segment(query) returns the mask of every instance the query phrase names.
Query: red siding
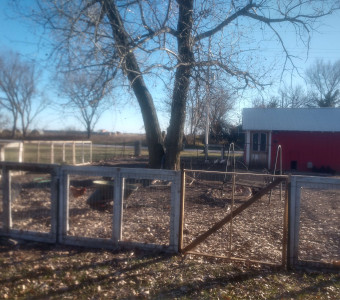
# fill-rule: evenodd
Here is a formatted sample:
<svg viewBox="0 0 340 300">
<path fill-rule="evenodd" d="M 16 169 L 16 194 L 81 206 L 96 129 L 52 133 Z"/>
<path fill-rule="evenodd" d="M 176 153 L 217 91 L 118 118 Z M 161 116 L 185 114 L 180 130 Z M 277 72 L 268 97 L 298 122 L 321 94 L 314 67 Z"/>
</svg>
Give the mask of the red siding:
<svg viewBox="0 0 340 300">
<path fill-rule="evenodd" d="M 318 169 L 330 167 L 332 169 L 338 172 L 340 171 L 340 132 L 333 133 L 313 132 L 281 132 L 273 131 L 272 136 L 272 151 L 271 168 L 274 168 L 277 146 L 282 145 L 283 167 L 284 170 L 291 170 L 291 162 L 296 161 L 298 171 L 313 171 L 307 167 L 307 163 L 311 161 L 314 167 Z"/>
</svg>

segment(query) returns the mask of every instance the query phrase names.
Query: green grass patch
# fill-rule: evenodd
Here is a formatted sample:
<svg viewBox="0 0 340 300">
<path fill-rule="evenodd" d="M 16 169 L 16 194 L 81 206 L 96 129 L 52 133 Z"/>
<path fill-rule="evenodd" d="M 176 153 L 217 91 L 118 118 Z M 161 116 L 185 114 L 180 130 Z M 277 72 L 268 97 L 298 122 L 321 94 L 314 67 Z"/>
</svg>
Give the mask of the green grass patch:
<svg viewBox="0 0 340 300">
<path fill-rule="evenodd" d="M 23 160 L 24 162 L 33 163 L 52 163 L 52 152 L 54 156 L 53 162 L 59 164 L 65 163 L 72 164 L 73 162 L 73 145 L 69 143 L 65 144 L 53 144 L 53 152 L 50 144 L 24 144 Z M 130 157 L 134 155 L 134 147 L 123 145 L 98 145 L 96 144 L 92 146 L 92 161 L 95 162 L 111 160 L 115 158 L 126 157 Z M 75 145 L 75 155 L 76 163 L 89 162 L 91 157 L 90 146 L 84 143 L 84 147 L 81 143 Z M 17 162 L 19 161 L 19 150 L 14 148 L 8 148 L 5 152 L 5 160 Z M 142 150 L 141 155 L 148 155 L 148 151 Z"/>
<path fill-rule="evenodd" d="M 108 161 L 118 158 L 134 157 L 134 147 L 132 146 L 115 144 L 116 145 L 108 144 L 93 144 L 92 149 L 92 162 Z M 41 143 L 42 144 L 35 143 L 24 145 L 23 160 L 24 162 L 33 163 L 51 163 L 52 149 L 51 144 Z M 56 143 L 53 146 L 54 163 L 60 164 L 64 163 L 71 164 L 73 163 L 73 147 L 72 143 L 66 143 L 65 145 Z M 75 145 L 75 157 L 78 164 L 83 162 L 83 156 L 85 163 L 90 161 L 90 146 L 84 143 L 84 147 L 81 143 Z M 203 149 L 199 148 L 194 149 L 186 149 L 181 152 L 181 157 L 187 159 L 196 159 L 201 160 L 205 159 L 205 155 Z M 19 150 L 15 148 L 8 148 L 5 152 L 5 161 L 11 161 L 18 162 Z M 208 156 L 208 160 L 215 160 L 221 158 L 221 151 L 211 150 Z M 144 148 L 141 152 L 142 157 L 148 156 L 148 150 Z M 236 159 L 242 159 L 242 154 L 235 154 Z M 225 153 L 225 158 L 227 154 Z"/>
</svg>

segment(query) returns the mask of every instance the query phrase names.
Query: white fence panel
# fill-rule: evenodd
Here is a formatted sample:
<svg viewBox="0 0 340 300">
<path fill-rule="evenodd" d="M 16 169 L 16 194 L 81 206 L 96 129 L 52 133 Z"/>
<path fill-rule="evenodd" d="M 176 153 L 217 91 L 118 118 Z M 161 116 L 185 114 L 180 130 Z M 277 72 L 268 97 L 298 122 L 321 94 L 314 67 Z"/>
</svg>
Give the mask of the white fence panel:
<svg viewBox="0 0 340 300">
<path fill-rule="evenodd" d="M 61 198 L 59 216 L 60 221 L 58 238 L 60 243 L 85 246 L 94 246 L 114 248 L 125 247 L 158 248 L 173 252 L 178 252 L 180 185 L 180 172 L 165 170 L 101 167 L 95 167 L 85 166 L 81 167 L 69 166 L 61 166 L 60 191 Z M 169 212 L 165 217 L 169 219 L 168 229 L 169 233 L 168 241 L 164 244 L 155 238 L 152 242 L 144 237 L 155 227 L 150 226 L 144 230 L 139 218 L 144 208 L 139 204 L 144 201 L 149 207 L 153 196 L 149 195 L 142 199 L 141 195 L 151 191 L 156 186 L 152 182 L 166 181 L 168 186 Z M 134 238 L 126 238 L 126 226 L 130 220 L 140 232 L 136 241 L 136 231 Z M 128 212 L 133 198 L 134 204 L 140 207 L 134 215 Z M 70 193 L 71 189 L 84 190 L 83 194 L 77 198 Z M 150 215 L 150 210 L 146 210 L 148 214 L 145 218 L 152 221 L 154 216 Z M 83 215 L 78 215 L 81 210 Z M 157 206 L 152 208 L 157 210 Z"/>
<path fill-rule="evenodd" d="M 2 163 L 2 191 L 1 226 L 0 230 L 1 234 L 15 238 L 19 238 L 52 243 L 56 242 L 57 230 L 57 214 L 58 192 L 58 167 L 51 165 L 39 165 L 11 163 Z"/>
</svg>

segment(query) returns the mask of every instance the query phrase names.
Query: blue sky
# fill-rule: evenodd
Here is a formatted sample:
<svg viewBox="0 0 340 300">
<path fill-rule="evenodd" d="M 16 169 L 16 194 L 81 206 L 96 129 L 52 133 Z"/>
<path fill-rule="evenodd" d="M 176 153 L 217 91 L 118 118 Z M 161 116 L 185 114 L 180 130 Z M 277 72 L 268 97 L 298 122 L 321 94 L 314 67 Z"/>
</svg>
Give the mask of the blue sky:
<svg viewBox="0 0 340 300">
<path fill-rule="evenodd" d="M 20 53 L 25 59 L 36 60 L 43 69 L 47 69 L 44 60 L 46 54 L 45 42 L 48 37 L 42 34 L 42 29 L 26 20 L 11 18 L 13 15 L 7 4 L 7 0 L 0 0 L 0 49 L 12 50 Z M 297 65 L 300 69 L 301 73 L 318 58 L 333 62 L 340 59 L 340 12 L 323 19 L 323 24 L 317 31 L 313 33 L 308 59 L 306 59 L 306 49 L 296 43 L 295 36 L 291 31 L 284 34 L 288 41 L 288 48 L 296 55 L 303 57 L 300 61 L 296 61 Z M 132 103 L 119 108 L 115 107 L 105 113 L 97 124 L 96 129 L 104 129 L 112 131 L 131 132 L 143 132 L 143 124 L 141 115 L 135 100 L 130 102 Z M 53 110 L 49 109 L 39 116 L 37 121 L 33 126 L 40 129 L 64 129 L 70 127 L 82 129 L 81 124 L 76 119 L 57 113 Z M 245 98 L 236 105 L 235 121 L 242 107 L 249 105 L 251 97 L 255 95 L 251 93 L 246 93 Z M 265 53 L 270 57 L 278 55 L 283 52 L 279 47 L 269 43 Z M 167 125 L 167 120 L 160 115 L 161 130 L 165 130 Z M 41 87 L 50 90 L 44 86 L 51 83 L 48 79 L 48 73 L 46 72 L 44 81 Z M 161 91 L 157 91 L 155 98 L 156 101 L 161 101 L 164 96 Z M 302 79 L 294 73 L 293 82 L 304 84 Z M 279 88 L 280 84 L 278 80 L 272 88 L 273 94 Z M 286 83 L 290 83 L 290 74 L 286 74 L 284 80 Z M 52 101 L 56 100 L 57 96 L 51 93 L 49 95 Z"/>
</svg>

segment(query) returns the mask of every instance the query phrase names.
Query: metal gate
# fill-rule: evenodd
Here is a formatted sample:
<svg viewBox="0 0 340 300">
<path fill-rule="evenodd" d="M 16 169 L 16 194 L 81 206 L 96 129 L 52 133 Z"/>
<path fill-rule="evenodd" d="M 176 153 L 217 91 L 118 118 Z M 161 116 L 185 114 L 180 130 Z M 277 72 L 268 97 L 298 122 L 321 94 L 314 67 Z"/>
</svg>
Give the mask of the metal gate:
<svg viewBox="0 0 340 300">
<path fill-rule="evenodd" d="M 191 170 L 184 170 L 182 177 L 183 186 L 182 197 L 182 206 L 180 238 L 180 248 L 182 253 L 189 254 L 196 254 L 223 258 L 240 261 L 261 263 L 278 266 L 285 265 L 286 261 L 288 218 L 288 176 L 274 176 L 267 174 L 216 172 Z"/>
<path fill-rule="evenodd" d="M 289 234 L 288 262 L 291 267 L 298 267 L 311 266 L 331 268 L 340 268 L 340 189 L 340 179 L 336 178 L 318 177 L 292 176 L 291 180 L 290 201 L 290 208 L 289 213 L 290 217 Z"/>
</svg>

